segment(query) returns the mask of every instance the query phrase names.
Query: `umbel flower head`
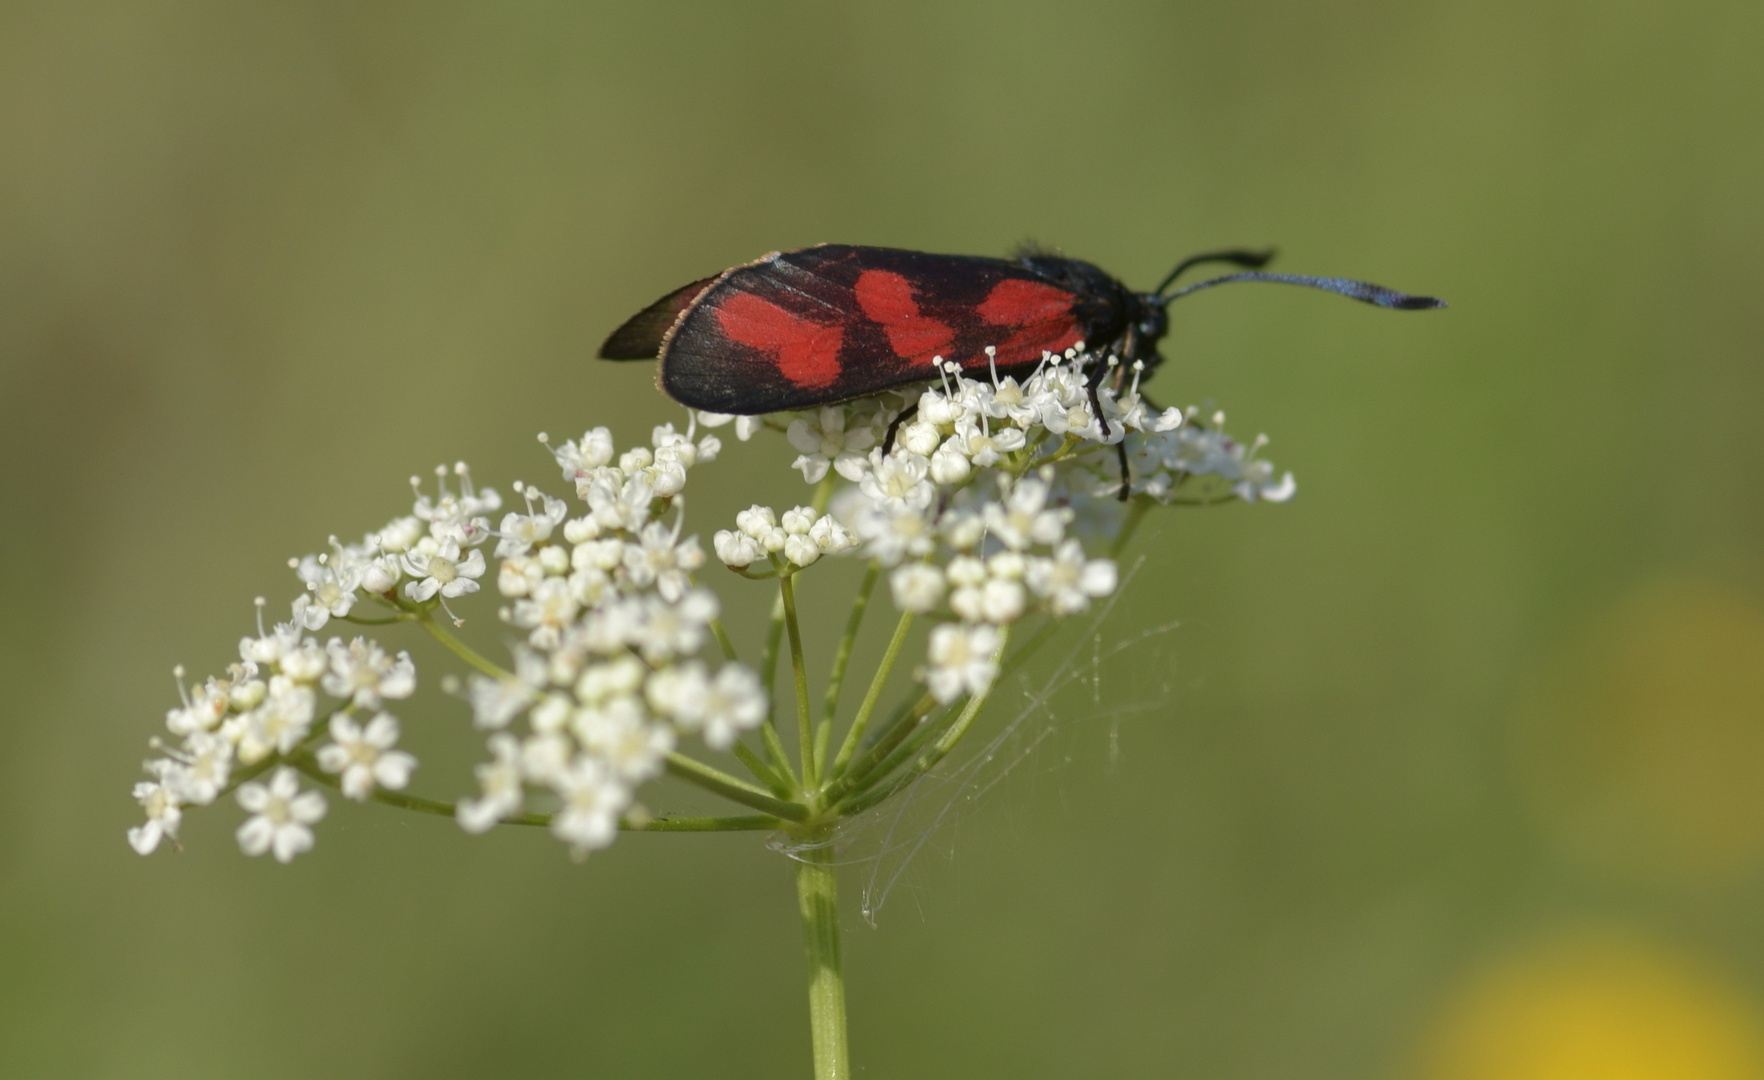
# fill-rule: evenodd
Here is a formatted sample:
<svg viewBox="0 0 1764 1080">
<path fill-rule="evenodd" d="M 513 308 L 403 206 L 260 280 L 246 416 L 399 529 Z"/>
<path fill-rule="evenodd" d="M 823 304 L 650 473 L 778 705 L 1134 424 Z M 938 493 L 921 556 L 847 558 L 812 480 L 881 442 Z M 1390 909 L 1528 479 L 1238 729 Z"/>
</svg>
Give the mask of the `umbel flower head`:
<svg viewBox="0 0 1764 1080">
<path fill-rule="evenodd" d="M 329 788 L 349 798 L 448 814 L 472 834 L 505 822 L 545 826 L 578 856 L 611 843 L 621 830 L 810 829 L 865 810 L 926 772 L 955 746 L 1001 677 L 1041 639 L 1017 630 L 1081 614 L 1120 586 L 1114 554 L 1146 512 L 1167 505 L 1288 500 L 1295 484 L 1258 456 L 1265 439 L 1243 444 L 1225 435 L 1223 415 L 1153 408 L 1138 394 L 1139 366 L 1104 385 L 1095 411 L 1086 385 L 1093 365 L 1119 362 L 1075 349 L 1047 357 L 1029 378 L 969 377 L 951 363 L 929 388 L 763 418 L 698 414 L 620 452 L 606 427 L 557 444 L 540 435 L 560 474 L 557 490 L 516 482 L 511 507 L 461 465 L 439 469 L 429 490 L 413 479 L 414 504 L 374 533 L 289 561 L 299 582 L 286 622 L 257 626 L 223 674 L 180 689 L 134 796 L 146 814 L 127 839 L 143 855 L 179 838 L 185 811 L 233 794 L 247 817 L 236 833 L 242 851 L 288 861 L 312 847 Z M 465 701 L 490 755 L 476 770 L 478 790 L 450 804 L 405 793 L 418 762 L 401 747 L 397 710 L 418 688 L 412 656 L 357 630 L 412 624 L 443 642 L 469 670 L 441 684 Z M 705 545 L 686 529 L 684 493 L 691 475 L 725 452 L 715 430 L 732 422 L 741 442 L 770 429 L 799 452 L 793 468 L 809 486 L 799 506 L 750 505 Z M 824 718 L 811 716 L 796 598 L 807 573 L 842 558 L 866 566 L 846 634 L 835 649 Z M 832 740 L 853 637 L 877 585 L 897 612 L 893 641 L 837 744 Z M 739 650 L 723 631 L 713 579 L 751 591 L 739 578 L 773 583 L 775 618 L 764 649 Z M 667 772 L 753 812 L 705 819 L 658 816 L 637 802 L 638 789 Z M 514 640 L 506 665 L 484 657 L 451 632 L 487 586 L 502 596 L 496 613 Z M 891 674 L 911 673 L 908 700 L 886 723 L 874 722 Z M 797 692 L 794 710 L 774 700 L 776 669 L 786 654 Z M 732 754 L 751 780 L 702 760 L 706 754 Z M 916 664 L 907 649 L 915 621 L 930 623 Z M 798 765 L 784 743 L 793 727 Z"/>
</svg>

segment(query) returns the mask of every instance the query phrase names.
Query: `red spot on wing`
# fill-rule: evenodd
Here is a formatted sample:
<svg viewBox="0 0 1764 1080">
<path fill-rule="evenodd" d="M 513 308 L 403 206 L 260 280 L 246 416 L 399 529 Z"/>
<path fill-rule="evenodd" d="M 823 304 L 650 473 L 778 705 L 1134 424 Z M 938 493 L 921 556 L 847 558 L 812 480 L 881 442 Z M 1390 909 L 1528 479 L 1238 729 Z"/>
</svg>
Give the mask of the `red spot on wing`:
<svg viewBox="0 0 1764 1080">
<path fill-rule="evenodd" d="M 836 382 L 842 370 L 838 358 L 843 339 L 843 328 L 838 325 L 823 325 L 802 318 L 750 293 L 736 293 L 717 305 L 716 316 L 721 330 L 731 340 L 763 352 L 775 361 L 784 377 L 794 384 L 807 389 L 818 389 Z"/>
<path fill-rule="evenodd" d="M 1082 334 L 1074 320 L 1067 318 L 1054 323 L 1028 326 L 1018 330 L 997 346 L 996 362 L 999 367 L 1006 368 L 1039 363 L 1044 352 L 1059 354 L 1082 339 Z"/>
<path fill-rule="evenodd" d="M 1048 284 L 1015 278 L 1007 278 L 996 285 L 976 310 L 987 323 L 994 325 L 1015 325 L 1050 322 L 1069 315 L 1075 298 L 1073 293 Z"/>
<path fill-rule="evenodd" d="M 860 275 L 853 289 L 865 316 L 885 328 L 891 348 L 901 357 L 922 364 L 929 364 L 933 356 L 947 351 L 955 336 L 954 330 L 946 324 L 922 315 L 914 298 L 910 282 L 902 274 L 871 268 Z"/>
</svg>

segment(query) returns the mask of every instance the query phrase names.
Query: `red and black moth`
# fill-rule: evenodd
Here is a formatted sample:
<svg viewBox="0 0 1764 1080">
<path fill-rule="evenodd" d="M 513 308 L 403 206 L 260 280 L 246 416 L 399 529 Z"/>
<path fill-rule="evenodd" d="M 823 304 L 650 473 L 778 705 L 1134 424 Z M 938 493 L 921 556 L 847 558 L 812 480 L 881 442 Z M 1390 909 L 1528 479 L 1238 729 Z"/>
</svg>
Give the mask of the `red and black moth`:
<svg viewBox="0 0 1764 1080">
<path fill-rule="evenodd" d="M 659 386 L 687 407 L 725 414 L 753 415 L 840 402 L 934 379 L 936 357 L 969 370 L 995 368 L 1000 375 L 1025 375 L 1051 355 L 1081 344 L 1095 355 L 1119 357 L 1120 365 L 1093 364 L 1089 378 L 1093 409 L 1102 417 L 1095 390 L 1112 371 L 1118 379 L 1143 360 L 1146 375 L 1163 361 L 1157 347 L 1167 330 L 1167 307 L 1173 300 L 1212 286 L 1257 280 L 1321 289 L 1386 308 L 1410 310 L 1444 307 L 1444 302 L 1355 280 L 1262 272 L 1273 253 L 1237 250 L 1213 252 L 1184 259 L 1153 292 L 1137 293 L 1089 262 L 1030 252 L 1011 260 L 934 254 L 889 248 L 826 244 L 771 255 L 674 290 L 627 321 L 602 344 L 599 356 L 610 360 L 659 359 Z M 1185 270 L 1212 262 L 1249 268 L 1168 291 Z"/>
</svg>

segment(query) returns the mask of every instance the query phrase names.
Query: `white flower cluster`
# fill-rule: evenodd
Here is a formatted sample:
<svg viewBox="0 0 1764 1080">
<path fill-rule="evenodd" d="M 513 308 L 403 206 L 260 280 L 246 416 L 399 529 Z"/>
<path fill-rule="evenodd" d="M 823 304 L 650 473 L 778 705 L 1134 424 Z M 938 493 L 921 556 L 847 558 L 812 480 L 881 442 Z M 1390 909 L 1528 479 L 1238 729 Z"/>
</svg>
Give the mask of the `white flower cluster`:
<svg viewBox="0 0 1764 1080">
<path fill-rule="evenodd" d="M 1118 395 L 1105 384 L 1095 396 L 1104 416 L 1096 416 L 1087 384 L 1088 365 L 1118 363 L 1075 350 L 1052 356 L 1023 382 L 1011 377 L 969 378 L 957 365 L 939 365 L 941 382 L 910 399 L 891 395 L 823 408 L 785 421 L 786 436 L 801 454 L 793 465 L 812 483 L 835 471 L 847 483 L 832 499 L 830 516 L 799 507 L 782 514 L 754 505 L 714 539 L 717 556 L 730 568 L 753 577 L 752 564 L 770 557 L 776 572 L 794 572 L 823 556 L 853 551 L 888 567 L 890 591 L 897 609 L 937 617 L 922 678 L 938 702 L 987 692 L 996 676 L 1004 628 L 1036 610 L 1057 617 L 1077 614 L 1118 586 L 1115 562 L 1087 555 L 1078 537 L 1066 535 L 1078 509 L 1102 519 L 1090 532 L 1108 533 L 1120 522 L 1118 442 L 1131 460 L 1129 495 L 1170 502 L 1189 479 L 1216 474 L 1244 499 L 1283 500 L 1294 492 L 1290 474 L 1277 484 L 1268 465 L 1234 442 L 1221 431 L 1223 416 L 1210 428 L 1197 427 L 1178 409 L 1152 413 L 1137 391 L 1143 366 L 1136 364 L 1126 393 Z"/>
<path fill-rule="evenodd" d="M 1273 465 L 1255 456 L 1268 441 L 1266 436 L 1260 436 L 1247 447 L 1224 432 L 1225 414 L 1215 411 L 1207 425 L 1194 422 L 1199 410 L 1191 407 L 1185 415 L 1187 422 L 1173 430 L 1152 434 L 1132 448 L 1129 458 L 1136 483 L 1134 488 L 1164 502 L 1174 501 L 1178 489 L 1186 479 L 1218 477 L 1235 496 L 1247 502 L 1262 500 L 1279 503 L 1290 500 L 1296 492 L 1296 481 L 1289 471 L 1276 480 Z"/>
<path fill-rule="evenodd" d="M 571 518 L 569 505 L 528 486 L 517 487 L 527 510 L 505 515 L 499 530 L 497 587 L 514 602 L 503 611 L 506 621 L 528 633 L 513 672 L 501 677 L 475 674 L 468 685 L 476 724 L 491 731 L 492 760 L 477 769 L 482 794 L 458 804 L 458 821 L 476 833 L 522 811 L 529 790 L 549 791 L 559 804 L 550 828 L 580 854 L 612 842 L 621 816 L 632 810 L 635 787 L 660 774 L 681 735 L 699 735 L 713 749 L 726 749 L 766 717 L 768 703 L 757 674 L 737 663 L 714 669 L 696 656 L 709 642 L 719 607 L 715 594 L 692 583 L 705 558 L 696 537 L 681 535 L 681 494 L 691 467 L 714 460 L 721 447 L 715 435 L 698 438 L 665 425 L 653 430 L 651 444 L 616 455 L 610 432 L 600 427 L 552 451 L 587 512 Z M 508 730 L 525 713 L 524 732 Z"/>
<path fill-rule="evenodd" d="M 311 846 L 326 800 L 299 787 L 303 772 L 353 799 L 397 801 L 415 766 L 384 703 L 410 697 L 417 684 L 412 660 L 365 637 L 312 637 L 331 622 L 418 622 L 479 670 L 465 687 L 477 727 L 488 731 L 492 759 L 476 769 L 481 791 L 453 807 L 460 825 L 476 833 L 533 808 L 550 812 L 550 829 L 579 854 L 608 845 L 624 820 L 646 818 L 634 791 L 668 768 L 703 781 L 716 771 L 675 754 L 683 736 L 724 751 L 767 719 L 771 707 L 758 674 L 738 663 L 708 661 L 720 604 L 693 576 L 707 560 L 696 536 L 683 535 L 683 491 L 691 469 L 718 457 L 720 440 L 695 428 L 733 422 L 739 439 L 771 426 L 800 452 L 793 467 L 819 488 L 813 506 L 751 507 L 713 537 L 717 559 L 746 578 L 792 577 L 830 556 L 855 555 L 874 561 L 898 611 L 934 621 L 919 678 L 940 704 L 984 696 L 994 686 L 1012 626 L 1028 616 L 1070 617 L 1118 588 L 1117 565 L 1084 545 L 1114 538 L 1135 504 L 1290 499 L 1295 483 L 1256 456 L 1266 439 L 1245 446 L 1224 434 L 1222 413 L 1198 424 L 1195 410 L 1153 412 L 1113 359 L 1076 350 L 1048 356 L 1031 376 L 971 378 L 954 365 L 939 365 L 939 383 L 917 394 L 891 393 L 798 415 L 761 418 L 699 415 L 683 434 L 669 424 L 654 428 L 650 443 L 618 453 L 605 427 L 550 449 L 575 501 L 516 483 L 522 505 L 503 514 L 498 492 L 475 488 L 465 465 L 438 469 L 434 494 L 417 490 L 413 511 L 351 545 L 331 537 L 329 552 L 289 561 L 305 587 L 280 625 L 248 636 L 226 674 L 187 689 L 166 720 L 175 742 L 160 741 L 134 794 L 148 817 L 127 836 L 143 855 L 177 835 L 184 808 L 212 803 L 231 791 L 250 816 L 236 834 L 243 851 L 288 861 Z M 504 623 L 524 633 L 508 672 L 470 651 L 434 619 L 451 601 L 479 591 L 491 539 Z M 1104 385 L 1091 391 L 1087 368 L 1108 364 Z M 381 618 L 363 618 L 355 608 L 366 601 Z"/>
<path fill-rule="evenodd" d="M 129 842 L 142 854 L 151 853 L 165 837 L 175 840 L 184 807 L 212 804 L 242 772 L 253 776 L 277 761 L 303 763 L 338 776 L 337 787 L 349 798 L 365 801 L 376 787 L 403 789 L 417 760 L 395 747 L 400 733 L 395 717 L 381 710 L 384 701 L 408 698 L 416 688 L 416 670 L 407 652 L 392 654 L 367 637 L 321 642 L 307 633 L 348 617 L 364 596 L 441 602 L 476 591 L 486 565 L 480 547 L 492 535 L 486 514 L 501 507 L 495 490 L 475 489 L 464 463 L 452 468 L 459 490 L 447 487 L 448 468 L 440 467 L 435 497 L 418 491 L 411 515 L 399 517 L 354 545 L 330 539 L 331 552 L 289 560 L 307 590 L 293 600 L 291 620 L 264 631 L 260 598 L 258 634 L 240 641 L 240 661 L 191 690 L 179 683 L 183 705 L 168 712 L 167 727 L 180 743 L 145 763 L 150 779 L 137 784 L 133 793 L 147 813 L 147 823 L 129 830 Z M 237 785 L 237 801 L 252 815 L 237 833 L 246 854 L 271 852 L 284 863 L 313 845 L 311 826 L 325 814 L 325 801 L 317 791 L 299 794 L 296 770 L 282 765 L 267 786 L 247 780 Z M 330 716 L 326 725 L 314 727 L 320 715 Z M 331 742 L 314 746 L 327 733 Z"/>
<path fill-rule="evenodd" d="M 164 838 L 176 839 L 183 808 L 214 803 L 240 771 L 253 776 L 274 762 L 294 760 L 309 752 L 314 766 L 339 776 L 339 787 L 349 798 L 366 799 L 376 787 L 403 788 L 416 764 L 414 757 L 397 749 L 398 722 L 381 708 L 386 701 L 410 697 L 416 686 L 415 668 L 407 653 L 389 654 L 377 643 L 359 636 L 347 642 L 335 637 L 322 645 L 293 620 L 240 641 L 240 660 L 229 667 L 225 677 L 212 677 L 193 689 L 185 687 L 178 669 L 182 704 L 167 713 L 167 729 L 181 740 L 174 748 L 154 740 L 165 755 L 144 762 L 151 779 L 137 784 L 133 793 L 147 814 L 147 822 L 128 831 L 129 842 L 141 855 L 153 852 Z M 313 845 L 311 826 L 325 814 L 325 800 L 317 791 L 299 792 L 295 770 L 282 765 L 268 786 L 253 782 L 238 784 L 237 799 L 252 816 L 238 829 L 237 840 L 248 855 L 270 852 L 284 863 Z M 325 697 L 334 699 L 325 730 L 313 730 Z M 312 751 L 311 744 L 327 732 L 332 741 Z M 353 716 L 357 712 L 371 716 L 364 728 Z"/>
</svg>

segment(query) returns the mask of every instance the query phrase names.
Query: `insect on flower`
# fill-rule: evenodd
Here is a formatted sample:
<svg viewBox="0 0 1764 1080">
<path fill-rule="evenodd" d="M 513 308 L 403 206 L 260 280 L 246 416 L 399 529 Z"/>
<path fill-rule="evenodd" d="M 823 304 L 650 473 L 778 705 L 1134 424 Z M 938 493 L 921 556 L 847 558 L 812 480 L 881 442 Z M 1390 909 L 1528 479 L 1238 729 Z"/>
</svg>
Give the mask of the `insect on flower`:
<svg viewBox="0 0 1764 1080">
<path fill-rule="evenodd" d="M 676 289 L 626 321 L 603 343 L 598 356 L 611 360 L 659 359 L 659 386 L 686 406 L 724 414 L 753 415 L 839 402 L 937 378 L 937 361 L 1019 376 L 1073 347 L 1118 359 L 1118 364 L 1095 363 L 1087 378 L 1092 409 L 1102 419 L 1096 389 L 1112 376 L 1118 384 L 1139 366 L 1142 379 L 1163 362 L 1157 346 L 1168 330 L 1167 306 L 1182 296 L 1221 284 L 1255 281 L 1285 283 L 1320 289 L 1386 308 L 1412 310 L 1444 307 L 1444 302 L 1355 280 L 1263 272 L 1274 252 L 1235 250 L 1206 253 L 1182 260 L 1152 292 L 1137 293 L 1089 262 L 1031 251 L 1012 260 L 934 254 L 889 248 L 826 244 L 776 253 Z M 1248 269 L 1170 290 L 1179 276 L 1194 266 L 1224 262 Z"/>
</svg>

